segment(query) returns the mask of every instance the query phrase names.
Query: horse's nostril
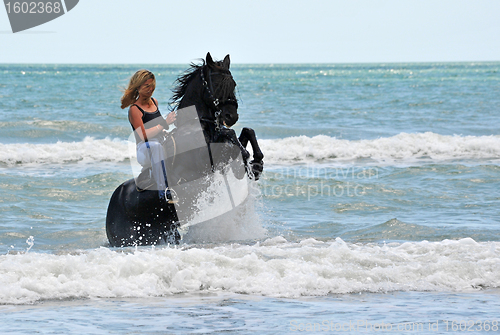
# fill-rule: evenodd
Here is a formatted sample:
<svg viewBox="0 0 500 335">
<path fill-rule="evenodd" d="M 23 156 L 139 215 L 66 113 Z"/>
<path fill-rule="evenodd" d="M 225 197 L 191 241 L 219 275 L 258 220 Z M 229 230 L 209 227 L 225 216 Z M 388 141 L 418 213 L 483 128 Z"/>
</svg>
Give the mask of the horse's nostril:
<svg viewBox="0 0 500 335">
<path fill-rule="evenodd" d="M 225 113 L 224 116 L 224 120 L 227 125 L 230 126 L 234 125 L 238 120 L 238 114 Z"/>
</svg>

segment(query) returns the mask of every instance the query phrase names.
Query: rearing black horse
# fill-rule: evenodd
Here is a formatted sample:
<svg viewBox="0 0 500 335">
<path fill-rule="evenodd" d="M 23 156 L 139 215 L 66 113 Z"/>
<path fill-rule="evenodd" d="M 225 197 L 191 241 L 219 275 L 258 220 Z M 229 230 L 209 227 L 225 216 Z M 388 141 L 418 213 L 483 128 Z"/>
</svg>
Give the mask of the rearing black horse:
<svg viewBox="0 0 500 335">
<path fill-rule="evenodd" d="M 164 146 L 169 186 L 182 187 L 192 181 L 230 164 L 240 164 L 240 171 L 246 172 L 251 179 L 258 180 L 263 168 L 263 155 L 259 147 L 254 131 L 249 128 L 243 128 L 239 138 L 231 128 L 238 120 L 238 103 L 235 94 L 236 84 L 230 71 L 230 59 L 228 54 L 223 61 L 214 61 L 209 53 L 200 65 L 192 64 L 190 69 L 177 79 L 172 102 L 177 105 L 176 129 L 165 137 Z M 154 245 L 164 243 L 179 243 L 180 236 L 177 230 L 179 219 L 174 204 L 158 199 L 158 191 L 148 189 L 153 183 L 148 169 L 144 169 L 138 178 L 126 181 L 117 188 L 110 199 L 106 221 L 106 232 L 111 246 Z M 206 145 L 198 150 L 182 150 L 182 143 L 187 143 L 193 135 L 192 128 L 200 125 Z M 249 162 L 249 154 L 245 148 L 249 142 L 252 146 L 253 160 Z M 195 113 L 187 113 L 188 107 L 197 109 Z M 193 192 L 201 192 L 203 187 Z"/>
</svg>

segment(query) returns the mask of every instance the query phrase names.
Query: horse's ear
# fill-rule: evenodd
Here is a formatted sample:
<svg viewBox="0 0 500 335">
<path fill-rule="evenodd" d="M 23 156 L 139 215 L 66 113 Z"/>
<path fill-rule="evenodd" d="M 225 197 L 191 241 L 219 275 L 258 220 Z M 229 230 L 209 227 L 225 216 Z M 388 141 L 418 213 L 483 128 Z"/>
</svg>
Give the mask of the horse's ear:
<svg viewBox="0 0 500 335">
<path fill-rule="evenodd" d="M 231 68 L 230 67 L 230 58 L 229 54 L 227 55 L 226 55 L 223 61 L 223 67 L 227 69 Z"/>
<path fill-rule="evenodd" d="M 208 52 L 206 56 L 206 61 L 207 65 L 212 66 L 214 65 L 214 62 L 211 55 L 210 56 L 210 52 Z"/>
</svg>

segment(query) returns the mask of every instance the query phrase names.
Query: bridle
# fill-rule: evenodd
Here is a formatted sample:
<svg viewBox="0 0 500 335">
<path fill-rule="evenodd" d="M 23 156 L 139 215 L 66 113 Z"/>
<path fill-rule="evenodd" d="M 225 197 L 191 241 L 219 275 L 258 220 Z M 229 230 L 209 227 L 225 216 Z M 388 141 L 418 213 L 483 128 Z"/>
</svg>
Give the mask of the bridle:
<svg viewBox="0 0 500 335">
<path fill-rule="evenodd" d="M 214 92 L 212 80 L 212 76 L 218 74 L 229 76 L 232 74 L 225 74 L 221 72 L 212 72 L 210 68 L 207 65 L 208 73 L 208 83 L 205 77 L 204 73 L 204 69 L 202 66 L 200 73 L 204 89 L 206 90 L 211 101 L 213 106 L 210 106 L 215 110 L 214 117 L 215 115 L 215 120 L 202 119 L 203 121 L 207 121 L 214 122 L 216 131 L 219 132 L 221 128 L 220 116 L 222 112 L 222 108 L 224 105 L 231 104 L 238 108 L 238 104 L 236 99 L 229 98 L 221 102 L 220 103 L 219 99 L 214 97 L 213 92 Z"/>
</svg>

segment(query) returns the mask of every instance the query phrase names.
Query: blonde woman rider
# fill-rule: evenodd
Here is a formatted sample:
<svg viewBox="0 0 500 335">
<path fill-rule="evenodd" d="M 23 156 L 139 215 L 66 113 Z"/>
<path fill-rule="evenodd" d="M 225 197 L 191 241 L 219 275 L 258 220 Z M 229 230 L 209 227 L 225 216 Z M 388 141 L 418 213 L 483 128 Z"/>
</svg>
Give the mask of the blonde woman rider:
<svg viewBox="0 0 500 335">
<path fill-rule="evenodd" d="M 136 140 L 137 148 L 137 160 L 143 167 L 147 167 L 151 166 L 153 177 L 157 185 L 160 198 L 170 199 L 170 194 L 167 181 L 163 150 L 160 140 L 162 136 L 163 130 L 167 130 L 171 124 L 175 121 L 176 116 L 173 111 L 164 119 L 159 110 L 157 100 L 152 95 L 156 86 L 156 82 L 154 74 L 147 70 L 138 70 L 131 78 L 128 86 L 121 100 L 121 108 L 123 109 L 130 106 L 128 113 L 128 118 L 133 129 Z"/>
</svg>

